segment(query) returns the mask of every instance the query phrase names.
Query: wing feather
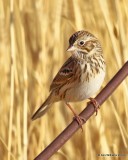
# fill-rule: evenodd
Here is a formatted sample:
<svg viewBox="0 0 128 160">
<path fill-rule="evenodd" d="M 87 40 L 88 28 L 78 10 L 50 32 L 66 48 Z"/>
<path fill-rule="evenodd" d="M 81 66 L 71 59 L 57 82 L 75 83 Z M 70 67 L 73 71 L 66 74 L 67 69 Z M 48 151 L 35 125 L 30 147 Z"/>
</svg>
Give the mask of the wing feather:
<svg viewBox="0 0 128 160">
<path fill-rule="evenodd" d="M 58 73 L 57 73 L 50 86 L 50 91 L 54 90 L 54 89 L 58 88 L 70 80 L 75 77 L 75 75 L 77 67 L 76 68 L 77 63 L 76 59 L 72 57 L 70 57 L 63 65 L 60 69 Z"/>
</svg>

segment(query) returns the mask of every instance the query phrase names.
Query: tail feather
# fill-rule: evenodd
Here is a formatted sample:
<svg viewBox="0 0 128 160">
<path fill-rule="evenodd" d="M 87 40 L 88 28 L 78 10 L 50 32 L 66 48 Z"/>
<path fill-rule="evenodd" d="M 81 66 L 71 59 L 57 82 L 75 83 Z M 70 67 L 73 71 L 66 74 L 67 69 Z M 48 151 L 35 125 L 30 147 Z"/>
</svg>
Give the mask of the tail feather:
<svg viewBox="0 0 128 160">
<path fill-rule="evenodd" d="M 46 98 L 46 100 L 39 108 L 33 115 L 32 118 L 32 120 L 37 120 L 35 119 L 39 118 L 45 114 L 50 107 L 49 98 L 49 96 L 47 100 Z"/>
</svg>

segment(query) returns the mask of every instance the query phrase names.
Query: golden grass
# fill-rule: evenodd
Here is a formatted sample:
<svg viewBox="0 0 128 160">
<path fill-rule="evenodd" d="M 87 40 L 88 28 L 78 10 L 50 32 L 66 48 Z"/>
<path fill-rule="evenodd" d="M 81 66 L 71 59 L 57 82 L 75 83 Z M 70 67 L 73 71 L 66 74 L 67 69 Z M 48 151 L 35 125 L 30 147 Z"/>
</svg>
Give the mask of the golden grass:
<svg viewBox="0 0 128 160">
<path fill-rule="evenodd" d="M 74 32 L 82 29 L 87 30 L 96 35 L 102 44 L 107 66 L 107 72 L 104 86 L 118 70 L 128 59 L 128 17 L 127 0 L 118 1 L 104 0 L 93 1 L 81 0 L 68 1 L 56 0 L 52 1 L 48 0 L 24 1 L 5 0 L 0 2 L 0 159 L 5 160 L 31 160 L 39 153 L 69 124 L 72 119 L 72 114 L 66 108 L 63 103 L 57 103 L 44 117 L 39 120 L 32 122 L 31 117 L 34 112 L 45 99 L 48 95 L 48 88 L 53 78 L 62 64 L 70 55 L 65 51 L 68 46 L 68 37 Z M 108 100 L 103 105 L 99 112 L 97 117 L 93 116 L 86 124 L 84 127 L 84 134 L 79 131 L 50 159 L 52 160 L 80 160 L 115 159 L 128 159 L 128 79 L 126 79 Z M 127 157 L 97 157 L 97 153 L 114 153 L 116 154 L 127 153 Z M 76 109 L 78 113 L 83 109 L 87 102 L 81 102 L 77 104 L 73 104 Z"/>
</svg>

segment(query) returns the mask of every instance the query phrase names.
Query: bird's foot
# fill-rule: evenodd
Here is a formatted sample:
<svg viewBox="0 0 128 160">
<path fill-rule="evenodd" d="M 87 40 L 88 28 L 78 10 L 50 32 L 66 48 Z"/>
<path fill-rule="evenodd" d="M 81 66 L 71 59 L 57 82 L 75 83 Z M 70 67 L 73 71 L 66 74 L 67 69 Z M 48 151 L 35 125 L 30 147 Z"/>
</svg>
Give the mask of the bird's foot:
<svg viewBox="0 0 128 160">
<path fill-rule="evenodd" d="M 82 128 L 83 122 L 86 122 L 86 119 L 85 118 L 80 116 L 76 114 L 75 114 L 73 119 L 75 119 L 80 127 L 83 133 L 83 126 Z"/>
<path fill-rule="evenodd" d="M 74 116 L 73 120 L 74 118 L 78 123 L 82 130 L 83 132 L 83 126 L 82 128 L 83 122 L 86 122 L 86 119 L 85 118 L 78 115 L 77 114 L 74 110 L 69 103 L 66 102 L 66 104 L 68 107 L 72 112 Z"/>
<path fill-rule="evenodd" d="M 100 109 L 100 106 L 96 99 L 92 98 L 89 98 L 90 102 L 87 103 L 92 103 L 94 107 L 94 109 L 96 113 L 95 117 L 96 115 L 97 117 L 98 109 Z"/>
</svg>

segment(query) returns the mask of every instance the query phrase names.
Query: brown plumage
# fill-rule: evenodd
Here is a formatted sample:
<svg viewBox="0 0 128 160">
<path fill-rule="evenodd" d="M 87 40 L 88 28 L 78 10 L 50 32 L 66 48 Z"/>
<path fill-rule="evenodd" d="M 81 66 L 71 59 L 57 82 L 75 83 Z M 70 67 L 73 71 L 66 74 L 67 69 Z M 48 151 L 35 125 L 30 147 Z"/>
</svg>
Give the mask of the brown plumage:
<svg viewBox="0 0 128 160">
<path fill-rule="evenodd" d="M 80 118 L 74 111 L 69 104 L 69 102 L 81 101 L 91 97 L 94 94 L 98 91 L 101 86 L 105 76 L 105 62 L 103 57 L 101 45 L 96 37 L 90 33 L 86 31 L 78 31 L 71 36 L 69 40 L 69 46 L 68 51 L 72 52 L 72 56 L 64 63 L 56 75 L 52 82 L 50 86 L 50 94 L 46 100 L 35 113 L 32 117 L 32 121 L 40 117 L 46 113 L 46 112 L 50 107 L 52 103 L 56 102 L 61 100 L 65 102 L 66 104 L 71 110 L 79 123 L 80 123 L 81 119 Z"/>
</svg>

